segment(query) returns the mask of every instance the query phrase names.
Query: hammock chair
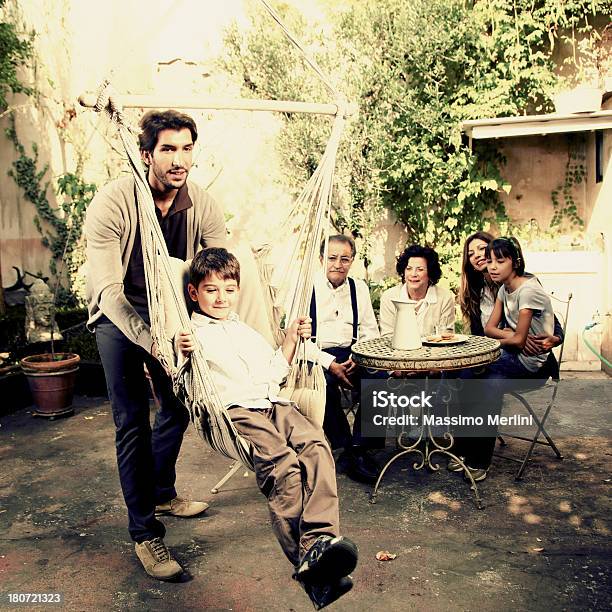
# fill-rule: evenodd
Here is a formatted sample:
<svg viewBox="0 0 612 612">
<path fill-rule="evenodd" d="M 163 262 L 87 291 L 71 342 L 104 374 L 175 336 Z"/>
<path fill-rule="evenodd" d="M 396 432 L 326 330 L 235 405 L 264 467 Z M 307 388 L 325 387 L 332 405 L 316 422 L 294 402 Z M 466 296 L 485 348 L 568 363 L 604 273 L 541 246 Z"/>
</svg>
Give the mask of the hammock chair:
<svg viewBox="0 0 612 612">
<path fill-rule="evenodd" d="M 152 335 L 157 348 L 159 361 L 172 379 L 174 392 L 188 409 L 192 423 L 202 438 L 216 451 L 253 469 L 250 445 L 237 431 L 215 388 L 205 356 L 205 350 L 199 344 L 188 360 L 179 359 L 175 352 L 173 341 L 178 330 L 191 329 L 190 317 L 185 303 L 182 279 L 185 264 L 170 257 L 156 216 L 153 198 L 141 161 L 140 152 L 133 134 L 122 112 L 125 107 L 148 108 L 189 108 L 258 110 L 288 112 L 304 112 L 333 115 L 334 119 L 330 137 L 319 164 L 298 198 L 288 219 L 304 214 L 290 262 L 299 261 L 296 286 L 283 288 L 292 295 L 286 321 L 291 321 L 300 316 L 308 316 L 320 241 L 327 236 L 330 214 L 335 161 L 346 117 L 349 113 L 347 103 L 315 104 L 300 102 L 256 100 L 165 100 L 141 96 L 112 96 L 106 80 L 97 96 L 83 95 L 78 99 L 83 106 L 92 106 L 99 112 L 104 112 L 116 126 L 134 176 Z M 324 388 L 324 380 L 321 366 L 316 364 L 311 369 L 306 366 L 305 340 L 300 340 L 284 394 L 293 399 L 298 396 L 308 417 L 308 384 Z M 285 27 L 278 16 L 265 0 L 260 0 L 268 12 L 322 80 L 328 93 L 336 100 L 340 99 L 319 68 Z M 280 311 L 278 305 L 271 302 L 268 306 L 269 313 L 278 326 Z M 263 282 L 269 281 L 269 271 L 264 264 L 260 269 Z M 283 340 L 280 330 L 276 337 L 278 344 Z"/>
</svg>

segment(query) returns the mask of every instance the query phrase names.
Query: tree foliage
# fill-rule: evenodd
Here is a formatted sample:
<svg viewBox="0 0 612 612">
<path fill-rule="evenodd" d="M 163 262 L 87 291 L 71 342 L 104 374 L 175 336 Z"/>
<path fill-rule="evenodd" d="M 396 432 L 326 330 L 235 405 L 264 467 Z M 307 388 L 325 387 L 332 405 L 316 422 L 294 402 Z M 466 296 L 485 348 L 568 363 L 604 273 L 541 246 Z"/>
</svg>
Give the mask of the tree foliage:
<svg viewBox="0 0 612 612">
<path fill-rule="evenodd" d="M 32 40 L 33 34 L 24 34 L 19 31 L 13 20 L 6 19 L 4 15 L 6 0 L 0 0 L 0 11 L 2 11 L 2 19 L 0 23 L 0 112 L 5 111 L 8 106 L 7 95 L 18 93 L 33 94 L 33 88 L 25 84 L 20 77 L 19 72 L 20 67 L 28 66 L 32 58 L 33 50 Z"/>
<path fill-rule="evenodd" d="M 335 222 L 339 229 L 349 228 L 354 235 L 367 237 L 383 206 L 389 207 L 407 230 L 407 240 L 433 245 L 443 253 L 486 222 L 505 218 L 499 192 L 510 189 L 500 175 L 505 159 L 489 142 L 472 151 L 462 139 L 459 127 L 462 120 L 552 111 L 550 97 L 558 81 L 552 56 L 558 46 L 574 39 L 576 32 L 588 35 L 594 32 L 589 20 L 597 11 L 610 14 L 609 2 L 594 0 L 410 0 L 359 0 L 344 11 L 330 11 L 333 32 L 310 26 L 296 11 L 285 5 L 279 8 L 287 24 L 338 85 L 347 98 L 359 102 L 359 116 L 349 126 L 338 160 L 338 188 L 335 198 Z M 239 75 L 249 93 L 272 99 L 326 99 L 317 79 L 266 16 L 254 14 L 252 28 L 244 37 L 235 29 L 228 31 L 226 68 Z M 301 184 L 314 168 L 326 140 L 329 126 L 319 118 L 292 116 L 287 119 L 280 145 L 292 185 Z"/>
</svg>

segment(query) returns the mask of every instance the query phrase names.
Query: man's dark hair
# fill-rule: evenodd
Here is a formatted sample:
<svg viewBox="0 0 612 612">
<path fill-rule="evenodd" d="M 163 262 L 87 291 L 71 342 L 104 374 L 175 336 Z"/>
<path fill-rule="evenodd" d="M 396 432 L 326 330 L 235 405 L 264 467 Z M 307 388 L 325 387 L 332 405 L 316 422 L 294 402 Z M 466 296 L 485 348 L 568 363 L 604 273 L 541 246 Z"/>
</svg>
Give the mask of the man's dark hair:
<svg viewBox="0 0 612 612">
<path fill-rule="evenodd" d="M 139 135 L 139 145 L 141 151 L 146 151 L 150 153 L 154 150 L 158 140 L 159 133 L 163 130 L 169 129 L 178 131 L 186 128 L 190 131 L 193 143 L 197 141 L 198 134 L 196 125 L 193 119 L 188 115 L 172 110 L 164 111 L 150 111 L 143 116 L 140 121 L 141 132 Z"/>
<path fill-rule="evenodd" d="M 356 253 L 356 247 L 355 242 L 352 237 L 342 234 L 336 234 L 338 235 L 329 236 L 328 241 L 330 243 L 333 241 L 344 243 L 349 245 L 351 249 L 351 253 L 353 258 L 355 257 Z M 320 256 L 323 257 L 325 249 L 325 240 L 323 240 L 320 247 Z"/>
<path fill-rule="evenodd" d="M 192 261 L 189 271 L 189 281 L 196 289 L 202 280 L 214 273 L 224 280 L 236 280 L 237 284 L 240 285 L 240 265 L 236 257 L 224 248 L 207 248 L 198 252 Z"/>
<path fill-rule="evenodd" d="M 405 282 L 405 272 L 409 259 L 413 257 L 417 257 L 424 258 L 427 263 L 427 269 L 429 280 L 429 285 L 436 285 L 440 279 L 442 274 L 439 262 L 439 258 L 437 252 L 433 249 L 429 247 L 425 247 L 418 245 L 411 245 L 405 249 L 403 253 L 397 258 L 396 270 L 403 282 Z"/>
</svg>

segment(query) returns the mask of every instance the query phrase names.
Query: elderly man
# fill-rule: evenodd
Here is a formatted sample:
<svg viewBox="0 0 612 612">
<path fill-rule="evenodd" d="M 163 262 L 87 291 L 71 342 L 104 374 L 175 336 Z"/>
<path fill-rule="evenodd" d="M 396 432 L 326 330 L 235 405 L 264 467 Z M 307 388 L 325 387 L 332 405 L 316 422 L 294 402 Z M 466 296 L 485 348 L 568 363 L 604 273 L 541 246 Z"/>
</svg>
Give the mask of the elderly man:
<svg viewBox="0 0 612 612">
<path fill-rule="evenodd" d="M 88 266 L 89 328 L 94 331 L 106 378 L 116 429 L 116 449 L 120 480 L 129 518 L 129 533 L 135 544 L 136 553 L 148 574 L 163 581 L 178 578 L 182 572 L 181 566 L 173 559 L 164 543 L 165 528 L 155 515 L 166 514 L 181 517 L 195 516 L 205 511 L 208 504 L 179 498 L 175 489 L 175 466 L 189 418 L 187 410 L 173 395 L 171 381 L 155 358 L 156 352 L 150 333 L 148 305 L 134 181 L 132 175 L 111 182 L 97 193 L 88 210 L 85 226 Z M 192 118 L 172 110 L 148 112 L 141 120 L 140 148 L 143 161 L 148 168 L 147 176 L 156 208 L 157 218 L 170 255 L 183 260 L 191 259 L 201 247 L 225 247 L 226 230 L 223 211 L 205 191 L 187 179 L 192 163 L 193 148 L 197 138 L 197 128 Z M 152 429 L 149 420 L 149 388 L 145 375 L 145 363 L 150 375 L 160 406 Z"/>
<path fill-rule="evenodd" d="M 378 475 L 378 466 L 366 452 L 367 448 L 379 448 L 384 446 L 384 439 L 374 438 L 365 439 L 361 437 L 360 408 L 357 412 L 352 436 L 347 418 L 342 408 L 340 386 L 359 391 L 362 372 L 351 359 L 351 347 L 358 340 L 364 340 L 379 337 L 379 332 L 367 285 L 361 280 L 355 280 L 348 275 L 356 254 L 354 239 L 344 235 L 334 235 L 329 238 L 327 260 L 323 260 L 325 243 L 321 245 L 321 260 L 325 273 L 316 278 L 310 312 L 313 323 L 313 340 L 309 347 L 309 359 L 320 363 L 324 367 L 327 386 L 325 415 L 323 428 L 333 450 L 344 449 L 338 460 L 338 468 L 346 470 L 348 476 L 362 482 L 372 483 Z M 316 348 L 315 340 L 322 349 Z"/>
</svg>

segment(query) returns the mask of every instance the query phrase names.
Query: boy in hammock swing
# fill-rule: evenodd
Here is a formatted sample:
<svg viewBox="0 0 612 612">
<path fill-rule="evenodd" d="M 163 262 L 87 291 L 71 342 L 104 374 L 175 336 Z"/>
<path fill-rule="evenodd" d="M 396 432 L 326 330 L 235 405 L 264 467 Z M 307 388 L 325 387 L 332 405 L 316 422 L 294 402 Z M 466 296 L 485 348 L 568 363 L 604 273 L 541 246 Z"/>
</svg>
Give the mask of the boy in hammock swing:
<svg viewBox="0 0 612 612">
<path fill-rule="evenodd" d="M 282 346 L 275 352 L 259 333 L 241 322 L 232 310 L 239 292 L 240 268 L 237 259 L 224 248 L 208 248 L 199 252 L 192 261 L 188 291 L 198 310 L 191 316 L 196 339 L 189 333 L 179 333 L 176 346 L 185 356 L 194 351 L 198 342 L 202 344 L 215 386 L 239 433 L 251 442 L 257 482 L 260 489 L 267 498 L 274 532 L 284 552 L 295 567 L 294 577 L 303 587 L 318 610 L 350 591 L 353 584 L 349 574 L 357 564 L 357 547 L 352 541 L 339 535 L 339 517 L 334 460 L 322 430 L 317 428 L 288 400 L 279 397 L 280 384 L 287 375 L 300 337 L 308 339 L 311 333 L 311 323 L 308 317 L 298 318 L 289 326 Z"/>
</svg>

